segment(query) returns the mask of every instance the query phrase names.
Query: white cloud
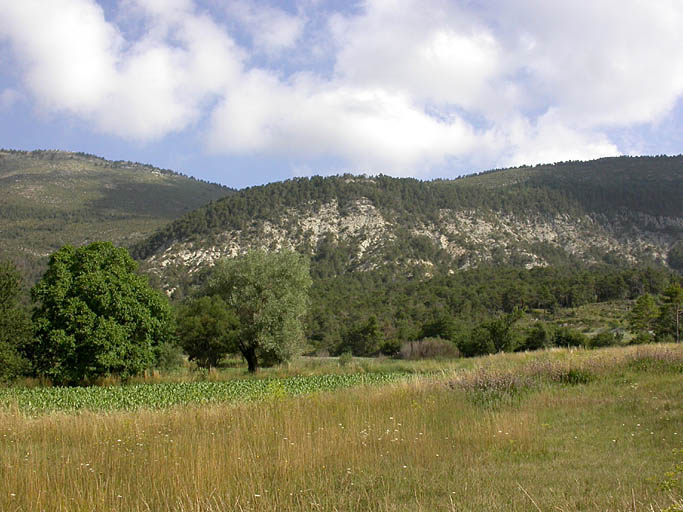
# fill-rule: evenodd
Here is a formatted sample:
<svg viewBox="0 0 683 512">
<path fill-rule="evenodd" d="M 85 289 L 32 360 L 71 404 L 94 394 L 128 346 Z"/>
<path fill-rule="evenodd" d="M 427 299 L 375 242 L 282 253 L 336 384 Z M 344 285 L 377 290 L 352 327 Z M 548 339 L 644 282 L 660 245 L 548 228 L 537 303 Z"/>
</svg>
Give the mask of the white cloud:
<svg viewBox="0 0 683 512">
<path fill-rule="evenodd" d="M 521 84 L 526 90 L 527 102 L 555 108 L 558 115 L 577 126 L 615 126 L 649 122 L 659 118 L 671 109 L 677 98 L 683 94 L 683 61 L 677 57 L 683 47 L 683 4 L 676 0 L 659 0 L 655 2 L 643 2 L 636 0 L 606 0 L 599 2 L 547 2 L 540 0 L 526 0 L 508 8 L 495 11 L 495 22 L 504 28 L 500 35 L 510 50 L 511 67 L 525 72 L 526 80 Z"/>
<path fill-rule="evenodd" d="M 239 21 L 249 33 L 257 50 L 268 54 L 275 55 L 283 50 L 294 47 L 298 40 L 302 36 L 306 20 L 300 16 L 290 14 L 280 9 L 266 5 L 257 5 L 252 2 L 244 0 L 233 0 L 227 4 L 226 9 L 229 16 Z"/>
<path fill-rule="evenodd" d="M 48 109 L 55 105 L 80 115 L 86 115 L 96 108 L 113 88 L 113 77 L 115 66 L 115 55 L 123 42 L 115 28 L 106 24 L 101 8 L 93 3 L 80 0 L 65 0 L 61 3 L 24 0 L 20 2 L 6 2 L 0 15 L 0 34 L 9 38 L 21 64 L 25 83 L 41 105 Z"/>
<path fill-rule="evenodd" d="M 491 166 L 598 157 L 632 151 L 631 147 L 619 147 L 606 135 L 609 130 L 656 122 L 665 117 L 683 96 L 683 60 L 678 58 L 683 44 L 683 4 L 678 0 L 606 0 L 599 2 L 548 2 L 544 0 L 486 3 L 439 0 L 367 0 L 352 11 L 333 13 L 322 3 L 301 0 L 295 15 L 270 4 L 233 0 L 219 13 L 210 10 L 221 2 L 182 0 L 121 0 L 117 19 L 137 24 L 136 36 L 125 35 L 93 0 L 24 0 L 7 3 L 0 12 L 0 38 L 8 41 L 15 54 L 25 89 L 41 110 L 77 115 L 103 132 L 139 141 L 159 139 L 170 133 L 200 127 L 212 152 L 282 156 L 303 168 L 314 159 L 332 157 L 358 169 L 398 174 L 425 174 L 454 160 Z M 238 46 L 227 27 L 237 27 L 249 36 L 250 48 Z M 320 69 L 310 63 L 333 62 L 332 68 Z"/>
<path fill-rule="evenodd" d="M 497 146 L 507 148 L 506 152 L 501 155 L 501 164 L 510 166 L 576 160 L 585 160 L 608 156 L 616 156 L 620 154 L 618 148 L 602 133 L 595 131 L 580 131 L 571 128 L 551 110 L 533 123 L 526 119 L 521 117 L 511 121 L 501 132 L 495 134 Z"/>
<path fill-rule="evenodd" d="M 442 163 L 445 158 L 473 150 L 477 143 L 475 134 L 467 124 L 458 119 L 445 123 L 430 117 L 412 103 L 409 97 L 379 89 L 356 88 L 312 79 L 308 76 L 300 76 L 290 84 L 283 84 L 267 73 L 256 71 L 251 73 L 236 87 L 230 91 L 225 100 L 214 112 L 210 129 L 210 145 L 214 150 L 238 153 L 269 153 L 299 158 L 308 158 L 329 155 L 341 156 L 364 168 L 402 174 L 413 172 L 421 167 L 426 171 L 430 166 Z"/>
<path fill-rule="evenodd" d="M 337 17 L 332 20 L 332 31 L 339 47 L 336 70 L 339 79 L 355 84 L 403 91 L 419 101 L 456 105 L 465 108 L 480 108 L 486 106 L 486 97 L 491 95 L 491 89 L 502 70 L 501 49 L 488 28 L 460 12 L 455 12 L 446 2 L 432 2 L 432 8 L 425 8 L 424 2 L 409 0 L 403 2 L 384 1 L 368 2 L 363 16 Z"/>
<path fill-rule="evenodd" d="M 203 104 L 220 90 L 240 72 L 243 55 L 224 31 L 210 18 L 191 12 L 191 2 L 176 0 L 173 5 L 155 0 L 137 0 L 128 4 L 148 16 L 145 36 L 137 41 L 125 41 L 115 26 L 105 20 L 102 9 L 91 0 L 64 0 L 60 2 L 44 2 L 40 0 L 23 0 L 5 7 L 0 15 L 0 33 L 9 39 L 24 69 L 24 82 L 43 110 L 72 113 L 91 121 L 101 130 L 124 138 L 151 140 L 185 128 L 200 118 Z"/>
</svg>

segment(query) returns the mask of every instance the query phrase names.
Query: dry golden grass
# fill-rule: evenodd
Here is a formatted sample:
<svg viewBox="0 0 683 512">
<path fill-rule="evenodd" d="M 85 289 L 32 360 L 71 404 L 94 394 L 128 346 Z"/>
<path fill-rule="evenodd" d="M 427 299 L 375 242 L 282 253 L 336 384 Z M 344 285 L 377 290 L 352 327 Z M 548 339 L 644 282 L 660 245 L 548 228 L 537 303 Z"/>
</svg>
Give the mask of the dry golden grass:
<svg viewBox="0 0 683 512">
<path fill-rule="evenodd" d="M 640 360 L 651 361 L 668 351 L 656 371 L 627 364 L 636 351 L 602 351 L 580 356 L 585 364 L 592 361 L 595 380 L 574 386 L 545 382 L 523 394 L 515 402 L 480 403 L 472 399 L 471 390 L 446 384 L 443 378 L 419 378 L 381 388 L 362 388 L 247 404 L 180 407 L 159 412 L 50 414 L 28 417 L 17 411 L 0 413 L 0 511 L 88 511 L 361 510 L 388 511 L 403 510 L 660 511 L 681 501 L 680 478 L 667 488 L 659 485 L 682 456 L 673 450 L 683 448 L 683 378 L 668 362 L 683 355 L 683 346 L 641 352 Z M 508 370 L 551 358 L 567 362 L 566 353 L 481 360 L 488 372 Z"/>
</svg>

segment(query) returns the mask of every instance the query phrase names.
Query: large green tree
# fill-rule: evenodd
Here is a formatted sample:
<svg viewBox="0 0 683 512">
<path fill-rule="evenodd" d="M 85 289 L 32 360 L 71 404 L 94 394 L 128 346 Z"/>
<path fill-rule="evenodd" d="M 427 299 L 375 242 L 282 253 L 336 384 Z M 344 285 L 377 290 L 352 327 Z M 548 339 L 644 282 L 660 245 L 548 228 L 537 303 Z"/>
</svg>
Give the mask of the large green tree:
<svg viewBox="0 0 683 512">
<path fill-rule="evenodd" d="M 9 262 L 0 262 L 0 382 L 9 381 L 25 373 L 28 369 L 28 362 L 21 354 L 31 338 L 31 322 L 27 311 L 20 298 L 22 292 L 21 277 L 13 264 Z"/>
<path fill-rule="evenodd" d="M 311 283 L 308 259 L 301 255 L 290 251 L 272 252 L 252 251 L 240 257 L 220 260 L 217 264 L 206 288 L 207 295 L 219 295 L 236 315 L 240 323 L 235 338 L 236 346 L 247 362 L 249 371 L 254 372 L 261 366 L 287 361 L 300 352 L 304 339 L 303 321 L 308 305 L 308 293 Z"/>
<path fill-rule="evenodd" d="M 65 246 L 52 255 L 45 274 L 32 290 L 32 298 L 36 304 L 33 315 L 36 335 L 35 343 L 30 347 L 29 354 L 37 373 L 61 384 L 73 384 L 90 381 L 104 375 L 118 375 L 125 379 L 155 365 L 159 348 L 172 340 L 173 325 L 171 309 L 165 296 L 149 287 L 146 278 L 136 273 L 137 265 L 125 249 L 114 247 L 110 242 L 96 242 L 82 247 Z"/>
</svg>

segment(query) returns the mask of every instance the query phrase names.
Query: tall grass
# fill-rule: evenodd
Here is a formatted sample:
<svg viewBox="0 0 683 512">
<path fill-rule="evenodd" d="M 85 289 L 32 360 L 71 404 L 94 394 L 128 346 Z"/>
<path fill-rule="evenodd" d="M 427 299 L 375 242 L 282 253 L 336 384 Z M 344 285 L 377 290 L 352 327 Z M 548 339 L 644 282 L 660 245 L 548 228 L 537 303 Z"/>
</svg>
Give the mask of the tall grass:
<svg viewBox="0 0 683 512">
<path fill-rule="evenodd" d="M 683 359 L 683 346 L 643 350 L 609 350 L 577 355 L 563 352 L 479 360 L 472 369 L 451 375 L 410 379 L 380 387 L 362 387 L 296 397 L 275 394 L 261 402 L 176 407 L 160 411 L 27 415 L 17 410 L 0 413 L 0 510 L 214 511 L 235 510 L 422 510 L 568 510 L 660 511 L 681 502 L 681 480 L 671 476 L 683 449 L 683 381 L 678 365 Z M 471 399 L 472 393 L 514 370 L 527 389 L 521 399 L 486 408 Z M 555 378 L 570 367 L 590 372 L 591 378 L 576 383 Z"/>
</svg>

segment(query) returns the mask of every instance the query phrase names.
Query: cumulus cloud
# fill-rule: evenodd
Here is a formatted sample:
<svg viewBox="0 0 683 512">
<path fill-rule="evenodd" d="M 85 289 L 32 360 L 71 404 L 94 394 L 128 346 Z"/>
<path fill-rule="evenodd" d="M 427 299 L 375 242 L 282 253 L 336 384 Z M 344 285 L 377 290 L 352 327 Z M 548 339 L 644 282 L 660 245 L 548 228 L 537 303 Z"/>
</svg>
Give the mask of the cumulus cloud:
<svg viewBox="0 0 683 512">
<path fill-rule="evenodd" d="M 300 0 L 294 14 L 269 3 L 233 0 L 226 4 L 195 0 L 120 0 L 117 16 L 110 20 L 95 0 L 25 0 L 6 4 L 0 12 L 0 36 L 13 50 L 24 86 L 40 110 L 75 114 L 103 132 L 144 142 L 185 130 L 200 129 L 211 151 L 229 154 L 282 156 L 302 167 L 314 159 L 332 157 L 364 170 L 400 174 L 425 174 L 454 160 L 492 166 L 599 157 L 633 151 L 610 140 L 610 131 L 664 120 L 683 95 L 683 62 L 677 56 L 683 46 L 683 4 L 678 0 L 610 0 L 588 3 L 523 0 L 491 4 L 435 0 L 366 0 L 350 10 L 333 12 L 319 2 Z M 321 58 L 306 60 L 311 48 L 324 49 L 329 68 L 318 68 Z M 120 29 L 121 19 L 140 28 L 133 34 Z M 237 26 L 246 40 L 231 33 Z"/>
<path fill-rule="evenodd" d="M 146 34 L 137 41 L 126 41 L 114 25 L 106 20 L 102 9 L 91 0 L 63 0 L 59 2 L 44 2 L 40 0 L 23 0 L 5 5 L 0 16 L 0 34 L 9 39 L 24 73 L 24 82 L 42 110 L 72 113 L 94 123 L 99 130 L 122 137 L 145 141 L 184 129 L 201 117 L 201 105 L 222 89 L 241 69 L 242 54 L 225 32 L 208 16 L 193 14 L 191 2 L 176 0 L 171 4 L 154 0 L 137 0 L 131 3 L 148 17 Z"/>
<path fill-rule="evenodd" d="M 294 47 L 298 40 L 302 36 L 306 20 L 300 16 L 290 14 L 278 8 L 265 5 L 257 5 L 252 2 L 244 0 L 233 0 L 226 5 L 227 14 L 243 25 L 252 38 L 255 49 L 275 56 L 283 50 Z"/>
<path fill-rule="evenodd" d="M 409 174 L 421 165 L 425 168 L 442 163 L 445 158 L 473 150 L 478 141 L 470 126 L 458 119 L 447 122 L 439 121 L 414 105 L 408 96 L 380 89 L 360 88 L 316 80 L 306 76 L 299 76 L 291 84 L 283 84 L 267 73 L 256 71 L 251 73 L 237 86 L 215 110 L 211 120 L 210 143 L 214 150 L 241 153 L 269 153 L 304 159 L 328 155 L 341 155 L 362 168 L 371 168 L 399 174 Z"/>
</svg>

